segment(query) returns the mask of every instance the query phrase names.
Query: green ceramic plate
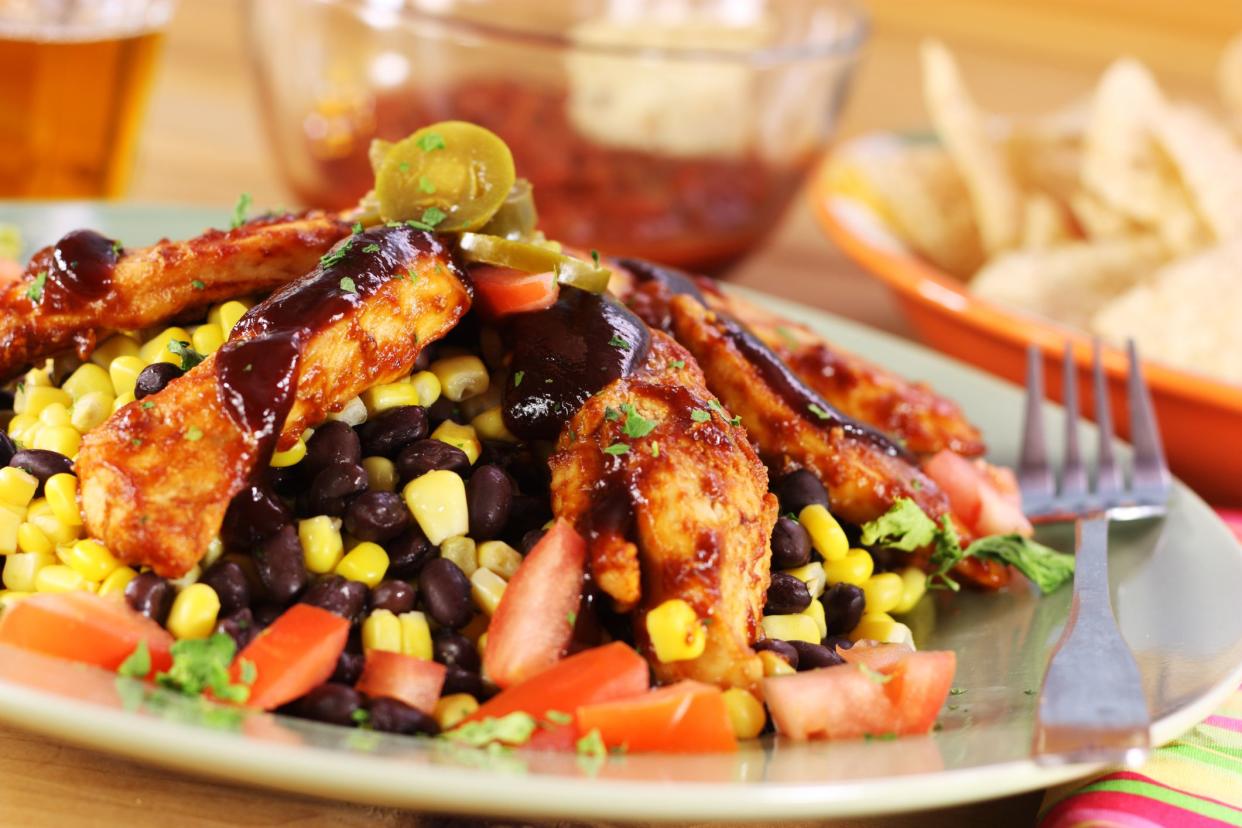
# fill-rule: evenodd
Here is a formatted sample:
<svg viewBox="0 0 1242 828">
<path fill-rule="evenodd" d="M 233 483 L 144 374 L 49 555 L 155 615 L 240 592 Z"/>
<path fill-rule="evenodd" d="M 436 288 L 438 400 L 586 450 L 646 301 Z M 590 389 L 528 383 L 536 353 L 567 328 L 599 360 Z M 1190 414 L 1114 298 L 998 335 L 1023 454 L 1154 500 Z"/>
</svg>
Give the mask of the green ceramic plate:
<svg viewBox="0 0 1242 828">
<path fill-rule="evenodd" d="M 100 672 L 11 650 L 0 650 L 0 718 L 13 725 L 96 748 L 197 774 L 368 803 L 462 813 L 551 818 L 674 820 L 765 820 L 874 814 L 951 805 L 1048 786 L 1095 771 L 1092 766 L 1036 763 L 1031 759 L 1032 717 L 1043 665 L 1068 612 L 1069 589 L 1042 600 L 1022 585 L 1002 594 L 936 594 L 917 608 L 910 622 L 923 647 L 955 649 L 959 657 L 955 709 L 942 713 L 942 729 L 931 736 L 890 741 L 819 744 L 763 743 L 729 756 L 630 755 L 592 764 L 571 755 L 517 753 L 501 756 L 267 715 L 244 716 L 223 708 L 206 708 Z M 1115 528 L 1111 558 L 1114 603 L 1125 636 L 1137 655 L 1159 742 L 1170 740 L 1210 713 L 1242 679 L 1242 614 L 1236 611 L 1242 579 L 1242 550 L 1202 500 L 1179 485 L 1164 523 Z M 985 432 L 997 461 L 1014 461 L 1022 399 L 1020 390 L 920 348 L 808 308 L 761 298 L 766 305 L 814 327 L 835 341 L 908 376 L 927 380 L 959 402 Z M 92 225 L 131 244 L 196 233 L 208 225 L 224 226 L 230 211 L 79 204 L 0 206 L 0 221 L 17 222 L 31 245 L 46 243 L 73 226 Z M 1048 408 L 1048 433 L 1058 433 L 1059 411 Z M 1045 538 L 1064 548 L 1065 533 Z"/>
</svg>

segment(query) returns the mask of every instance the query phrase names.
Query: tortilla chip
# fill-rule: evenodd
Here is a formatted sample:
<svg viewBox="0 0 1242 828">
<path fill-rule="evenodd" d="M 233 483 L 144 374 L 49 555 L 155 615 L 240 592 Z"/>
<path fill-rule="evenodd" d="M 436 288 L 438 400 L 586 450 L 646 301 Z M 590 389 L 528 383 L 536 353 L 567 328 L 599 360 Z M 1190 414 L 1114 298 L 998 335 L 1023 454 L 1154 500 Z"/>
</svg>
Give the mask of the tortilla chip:
<svg viewBox="0 0 1242 828">
<path fill-rule="evenodd" d="M 1073 237 L 1074 229 L 1071 219 L 1064 207 L 1056 200 L 1047 194 L 1036 192 L 1027 196 L 1024 203 L 1024 220 L 1021 245 L 1022 249 L 1046 249 L 1068 241 Z"/>
<path fill-rule="evenodd" d="M 1019 240 L 1022 222 L 1022 197 L 1006 156 L 990 135 L 984 118 L 967 92 L 953 57 L 939 41 L 925 41 L 921 47 L 925 102 L 940 139 L 956 163 L 968 189 L 985 250 L 990 254 L 1013 248 Z"/>
<path fill-rule="evenodd" d="M 1242 150 L 1222 124 L 1201 110 L 1190 106 L 1166 106 L 1153 125 L 1154 134 L 1162 149 L 1170 158 L 1195 209 L 1219 242 L 1242 238 Z"/>
<path fill-rule="evenodd" d="M 1218 87 L 1221 100 L 1236 136 L 1242 141 L 1242 33 L 1234 37 L 1225 47 L 1218 64 Z"/>
</svg>

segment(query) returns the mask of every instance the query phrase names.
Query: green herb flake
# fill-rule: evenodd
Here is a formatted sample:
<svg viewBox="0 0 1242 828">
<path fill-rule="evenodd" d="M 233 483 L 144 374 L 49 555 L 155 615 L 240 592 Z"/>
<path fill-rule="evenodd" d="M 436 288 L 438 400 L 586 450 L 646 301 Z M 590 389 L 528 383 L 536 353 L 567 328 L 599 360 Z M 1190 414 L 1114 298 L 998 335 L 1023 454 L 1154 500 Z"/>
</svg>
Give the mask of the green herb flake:
<svg viewBox="0 0 1242 828">
<path fill-rule="evenodd" d="M 185 438 L 189 441 L 196 442 L 202 439 L 203 433 L 201 429 L 195 426 L 190 426 L 185 433 Z"/>
<path fill-rule="evenodd" d="M 239 677 L 242 683 L 248 686 L 253 685 L 257 677 L 257 668 L 255 664 L 251 659 L 239 659 Z"/>
<path fill-rule="evenodd" d="M 45 270 L 38 273 L 25 291 L 25 297 L 35 304 L 39 304 L 43 298 L 46 281 L 49 273 Z"/>
<path fill-rule="evenodd" d="M 120 240 L 113 240 L 111 244 L 111 251 L 114 257 L 118 257 L 122 254 L 123 246 Z"/>
<path fill-rule="evenodd" d="M 866 664 L 860 662 L 858 665 L 859 671 L 873 683 L 881 685 L 886 684 L 892 680 L 892 675 L 882 673 L 872 668 Z"/>
<path fill-rule="evenodd" d="M 617 442 L 603 449 L 605 453 L 614 456 L 619 456 L 627 453 L 630 448 L 628 444 Z"/>
<path fill-rule="evenodd" d="M 592 249 L 590 252 L 593 262 L 596 268 L 599 268 L 601 259 L 598 250 Z"/>
<path fill-rule="evenodd" d="M 155 407 L 155 403 L 148 401 L 144 401 L 141 405 L 141 409 L 147 410 L 151 409 Z"/>
<path fill-rule="evenodd" d="M 144 442 L 142 438 L 135 437 L 131 439 L 131 445 L 136 448 L 142 446 Z"/>
<path fill-rule="evenodd" d="M 477 747 L 483 747 L 493 743 L 500 743 L 511 746 L 525 745 L 537 728 L 537 722 L 530 714 L 518 711 L 496 719 L 491 717 L 465 723 L 454 729 L 443 734 L 442 738 L 461 744 Z"/>
<path fill-rule="evenodd" d="M 171 647 L 172 664 L 168 671 L 157 674 L 155 680 L 160 685 L 194 696 L 209 690 L 218 699 L 239 703 L 244 702 L 249 696 L 249 686 L 231 683 L 229 669 L 237 646 L 231 637 L 223 633 L 216 633 L 205 639 L 185 639 L 174 642 Z"/>
<path fill-rule="evenodd" d="M 525 371 L 519 370 L 514 373 L 513 378 L 513 384 L 515 388 L 520 386 L 525 376 Z"/>
<path fill-rule="evenodd" d="M 680 359 L 670 362 L 671 367 L 678 370 L 685 368 L 686 364 L 685 360 Z"/>
<path fill-rule="evenodd" d="M 566 619 L 570 627 L 576 626 L 577 614 L 575 611 L 569 611 L 566 616 Z"/>
<path fill-rule="evenodd" d="M 190 282 L 191 286 L 194 290 L 200 291 L 205 290 L 206 284 L 201 280 L 195 279 Z"/>
<path fill-rule="evenodd" d="M 699 409 L 692 409 L 690 413 L 691 418 L 694 422 L 699 423 L 708 422 L 711 418 L 711 414 L 705 410 Z"/>
<path fill-rule="evenodd" d="M 435 227 L 419 220 L 410 219 L 405 222 L 406 225 L 412 228 L 428 232 L 434 232 Z"/>
<path fill-rule="evenodd" d="M 949 696 L 956 696 L 964 694 L 968 691 L 964 688 L 956 687 L 952 687 L 949 692 Z"/>
<path fill-rule="evenodd" d="M 364 225 L 360 222 L 355 222 L 351 227 L 352 234 L 356 235 L 360 234 L 364 232 Z"/>
<path fill-rule="evenodd" d="M 364 247 L 362 250 L 363 253 L 378 253 L 381 249 L 380 245 L 375 243 L 371 243 Z"/>
<path fill-rule="evenodd" d="M 321 257 L 320 262 L 320 267 L 324 269 L 330 268 L 343 260 L 351 248 L 353 241 L 352 237 L 341 244 Z"/>
<path fill-rule="evenodd" d="M 832 419 L 832 415 L 822 407 L 817 404 L 812 403 L 812 404 L 808 406 L 809 411 L 813 414 L 820 420 L 828 420 Z"/>
<path fill-rule="evenodd" d="M 132 653 L 116 668 L 119 675 L 132 678 L 144 678 L 151 672 L 151 659 L 146 639 L 140 641 Z"/>
<path fill-rule="evenodd" d="M 626 340 L 618 335 L 614 335 L 608 342 L 609 345 L 627 351 L 631 350 L 631 344 Z"/>
<path fill-rule="evenodd" d="M 777 326 L 776 331 L 787 347 L 792 348 L 796 348 L 800 345 L 800 341 L 788 327 L 782 326 Z"/>
<path fill-rule="evenodd" d="M 206 358 L 194 349 L 189 342 L 178 340 L 169 340 L 166 347 L 168 351 L 179 358 L 182 371 L 189 371 L 201 363 Z"/>
<path fill-rule="evenodd" d="M 343 292 L 356 295 L 358 292 L 355 282 L 351 277 L 342 277 L 339 282 L 339 287 Z"/>
<path fill-rule="evenodd" d="M 660 455 L 660 446 L 658 442 L 653 442 L 650 447 L 650 452 L 652 457 L 658 458 Z"/>
<path fill-rule="evenodd" d="M 442 136 L 436 132 L 426 132 L 416 140 L 419 148 L 426 152 L 445 149 L 446 145 Z"/>
<path fill-rule="evenodd" d="M 939 528 L 912 499 L 900 498 L 884 515 L 861 525 L 860 543 L 864 546 L 881 546 L 907 552 L 912 552 L 930 545 L 935 541 Z"/>
<path fill-rule="evenodd" d="M 366 726 L 370 724 L 370 712 L 364 708 L 357 708 L 350 715 L 351 721 L 360 726 Z"/>
<path fill-rule="evenodd" d="M 403 161 L 399 163 L 398 168 L 400 172 L 404 173 L 409 171 L 410 167 L 408 162 Z"/>
<path fill-rule="evenodd" d="M 436 192 L 436 188 L 433 182 L 425 175 L 419 177 L 418 187 L 421 192 L 425 194 L 433 194 Z"/>
<path fill-rule="evenodd" d="M 621 407 L 626 416 L 623 426 L 623 431 L 627 437 L 636 438 L 641 438 L 650 434 L 657 424 L 656 420 L 646 418 L 639 414 L 632 404 L 626 404 Z"/>
<path fill-rule="evenodd" d="M 578 755 L 591 758 L 603 758 L 607 756 L 608 751 L 601 734 L 597 727 L 593 729 L 576 742 L 576 750 Z"/>
<path fill-rule="evenodd" d="M 549 722 L 560 725 L 569 725 L 575 720 L 571 714 L 557 710 L 547 710 L 544 715 Z"/>
<path fill-rule="evenodd" d="M 231 229 L 237 229 L 246 223 L 248 211 L 252 200 L 250 194 L 243 192 L 239 196 L 234 206 L 231 224 Z"/>
<path fill-rule="evenodd" d="M 610 406 L 606 406 L 604 414 L 606 420 L 614 422 L 619 421 L 621 417 L 621 412 L 617 409 Z"/>
<path fill-rule="evenodd" d="M 442 210 L 434 206 L 426 209 L 421 216 L 421 221 L 427 225 L 434 227 L 441 223 L 447 218 L 447 214 Z"/>
</svg>

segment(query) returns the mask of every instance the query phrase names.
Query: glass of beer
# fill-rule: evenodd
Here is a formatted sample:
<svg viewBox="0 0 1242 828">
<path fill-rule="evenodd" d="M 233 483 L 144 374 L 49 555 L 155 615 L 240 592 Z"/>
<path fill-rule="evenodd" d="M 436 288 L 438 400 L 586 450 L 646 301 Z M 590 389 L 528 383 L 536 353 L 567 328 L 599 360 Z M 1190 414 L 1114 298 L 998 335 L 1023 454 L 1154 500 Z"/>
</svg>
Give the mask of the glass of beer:
<svg viewBox="0 0 1242 828">
<path fill-rule="evenodd" d="M 113 197 L 121 195 L 128 181 L 136 136 L 150 86 L 153 66 L 163 30 L 171 14 L 175 0 L 0 0 L 0 197 Z"/>
</svg>

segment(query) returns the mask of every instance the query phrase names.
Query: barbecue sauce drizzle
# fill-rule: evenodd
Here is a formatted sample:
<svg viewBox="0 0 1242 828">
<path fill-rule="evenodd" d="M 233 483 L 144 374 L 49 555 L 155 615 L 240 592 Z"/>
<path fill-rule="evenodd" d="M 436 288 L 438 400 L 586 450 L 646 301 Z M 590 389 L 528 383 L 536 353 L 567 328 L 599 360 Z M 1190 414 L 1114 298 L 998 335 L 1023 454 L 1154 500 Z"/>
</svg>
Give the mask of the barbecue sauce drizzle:
<svg viewBox="0 0 1242 828">
<path fill-rule="evenodd" d="M 119 257 L 120 244 L 93 230 L 82 229 L 69 232 L 44 254 L 46 275 L 40 304 L 60 311 L 90 302 L 107 294 L 110 288 L 114 269 Z"/>
</svg>

